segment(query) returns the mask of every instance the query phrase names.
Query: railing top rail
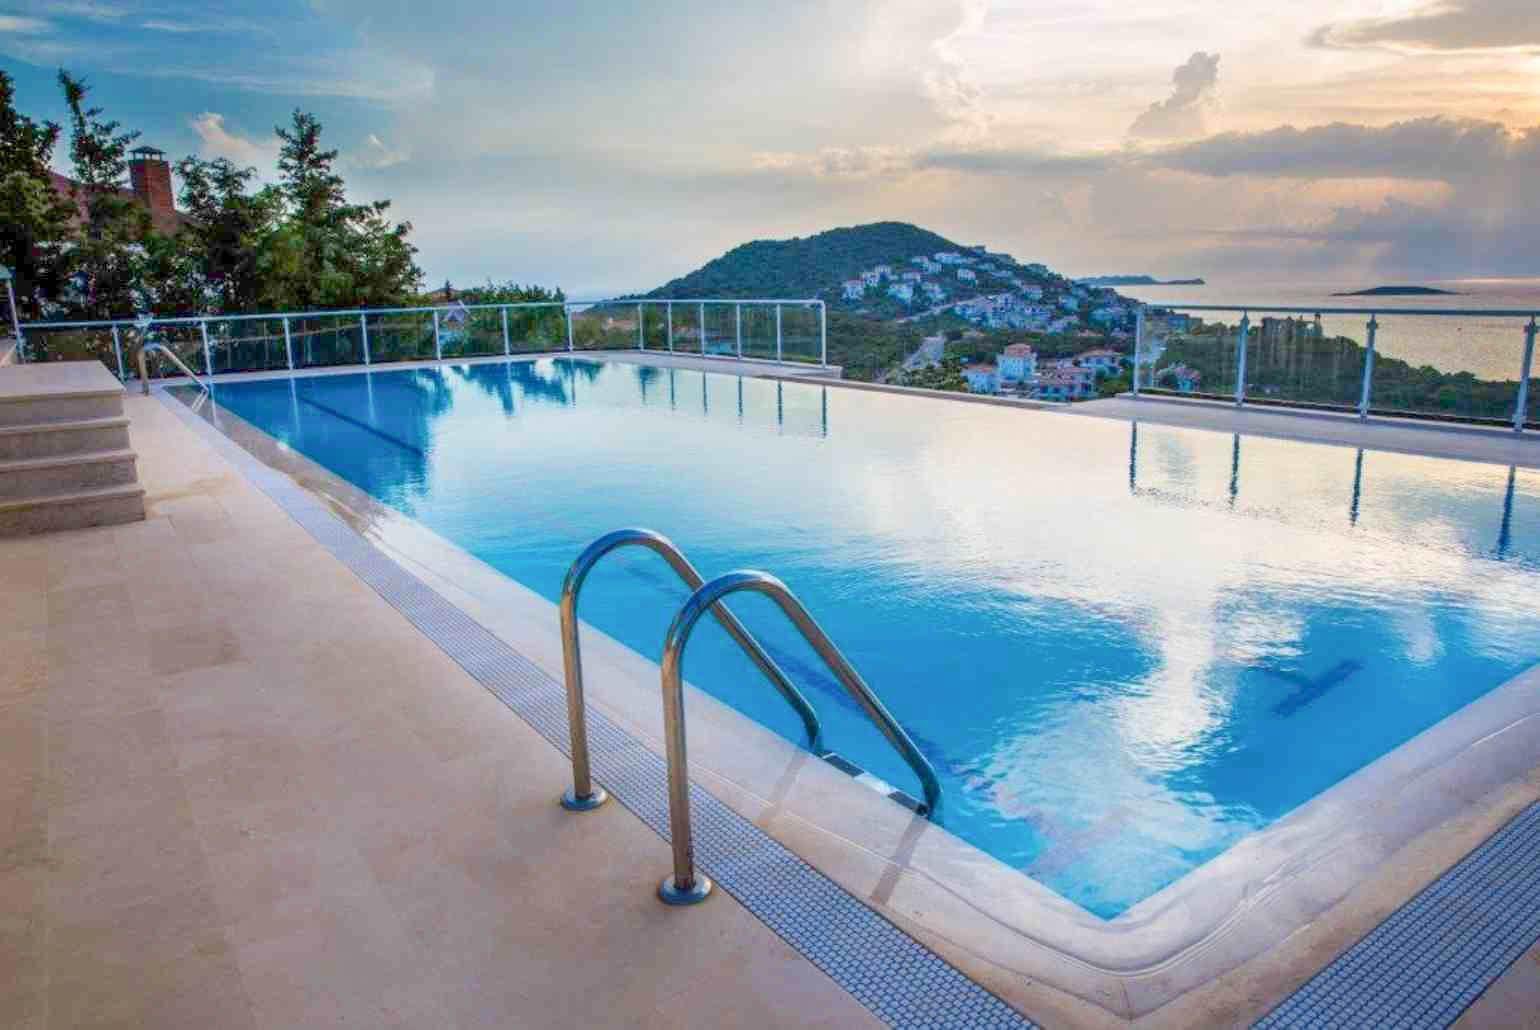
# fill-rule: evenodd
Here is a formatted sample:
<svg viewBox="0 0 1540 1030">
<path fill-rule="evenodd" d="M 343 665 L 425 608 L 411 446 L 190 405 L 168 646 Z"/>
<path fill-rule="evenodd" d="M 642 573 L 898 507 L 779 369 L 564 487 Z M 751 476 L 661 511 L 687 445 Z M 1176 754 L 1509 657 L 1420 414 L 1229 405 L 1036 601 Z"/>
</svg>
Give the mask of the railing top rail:
<svg viewBox="0 0 1540 1030">
<path fill-rule="evenodd" d="M 1192 303 L 1162 300 L 1143 303 L 1144 309 L 1167 309 L 1177 311 L 1251 312 L 1260 314 L 1353 315 L 1429 317 L 1483 317 L 1528 318 L 1540 317 L 1540 307 L 1533 309 L 1468 308 L 1432 309 L 1377 306 L 1371 307 L 1275 305 L 1267 304 L 1226 304 Z"/>
<path fill-rule="evenodd" d="M 449 304 L 407 307 L 344 309 L 156 317 L 151 320 L 156 325 L 194 325 L 205 322 L 293 319 L 443 312 L 530 308 L 586 309 L 596 307 L 615 307 L 656 306 L 672 304 L 697 304 L 759 306 L 779 305 L 809 307 L 824 307 L 824 301 L 814 298 L 693 298 L 612 298 L 588 300 L 536 301 L 466 304 Z M 138 327 L 140 318 L 99 320 L 35 321 L 21 323 L 21 329 L 48 329 Z"/>
</svg>

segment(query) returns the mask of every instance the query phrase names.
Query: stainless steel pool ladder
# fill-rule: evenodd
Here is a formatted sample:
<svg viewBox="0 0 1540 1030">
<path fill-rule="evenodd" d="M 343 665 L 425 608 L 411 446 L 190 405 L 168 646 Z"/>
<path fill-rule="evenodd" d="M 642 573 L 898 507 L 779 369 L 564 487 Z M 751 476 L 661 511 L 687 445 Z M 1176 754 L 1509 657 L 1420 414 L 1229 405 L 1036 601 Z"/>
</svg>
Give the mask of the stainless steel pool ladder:
<svg viewBox="0 0 1540 1030">
<path fill-rule="evenodd" d="M 704 584 L 701 575 L 670 540 L 654 531 L 631 527 L 606 534 L 587 547 L 568 570 L 561 593 L 560 612 L 574 785 L 562 798 L 562 805 L 572 811 L 587 811 L 605 802 L 607 794 L 592 783 L 586 723 L 586 715 L 579 636 L 578 605 L 581 589 L 591 569 L 606 555 L 623 547 L 640 546 L 658 553 L 693 592 Z M 808 737 L 809 748 L 819 754 L 822 750 L 821 722 L 809 702 L 724 604 L 714 608 L 715 617 L 801 718 Z"/>
<path fill-rule="evenodd" d="M 689 808 L 689 780 L 683 698 L 683 654 L 696 624 L 710 610 L 804 719 L 812 752 L 825 758 L 817 715 L 760 645 L 724 606 L 727 595 L 752 590 L 773 600 L 920 780 L 925 799 L 919 813 L 933 820 L 941 807 L 941 791 L 934 767 L 786 584 L 768 573 L 749 570 L 731 572 L 705 583 L 675 546 L 659 534 L 643 529 L 627 529 L 608 534 L 588 547 L 569 570 L 562 594 L 561 615 L 575 786 L 563 798 L 564 806 L 578 811 L 593 808 L 605 801 L 605 793 L 591 782 L 577 630 L 577 599 L 583 580 L 600 557 L 627 544 L 645 546 L 663 555 L 693 590 L 671 624 L 665 638 L 661 670 L 669 791 L 670 829 L 674 871 L 659 885 L 659 897 L 668 904 L 687 905 L 703 900 L 710 893 L 711 881 L 695 871 Z"/>
<path fill-rule="evenodd" d="M 179 371 L 189 378 L 207 394 L 210 388 L 166 345 L 148 341 L 140 347 L 137 359 L 143 394 L 148 395 L 150 391 L 150 386 L 146 356 L 151 353 L 157 353 L 165 355 Z"/>
</svg>

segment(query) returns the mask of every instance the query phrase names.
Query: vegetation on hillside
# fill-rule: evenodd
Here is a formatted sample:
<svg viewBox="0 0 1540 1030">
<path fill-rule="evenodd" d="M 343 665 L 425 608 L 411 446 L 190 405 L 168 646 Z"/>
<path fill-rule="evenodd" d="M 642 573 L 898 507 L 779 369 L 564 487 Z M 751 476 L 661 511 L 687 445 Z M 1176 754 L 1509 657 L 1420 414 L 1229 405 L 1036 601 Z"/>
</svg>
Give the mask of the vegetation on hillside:
<svg viewBox="0 0 1540 1030">
<path fill-rule="evenodd" d="M 859 275 L 862 270 L 881 264 L 903 265 L 916 255 L 962 249 L 956 243 L 906 222 L 883 222 L 853 227 L 837 228 L 811 236 L 782 240 L 761 240 L 743 244 L 685 276 L 667 283 L 646 296 L 659 298 L 760 297 L 814 298 L 834 292 L 842 281 Z"/>
</svg>

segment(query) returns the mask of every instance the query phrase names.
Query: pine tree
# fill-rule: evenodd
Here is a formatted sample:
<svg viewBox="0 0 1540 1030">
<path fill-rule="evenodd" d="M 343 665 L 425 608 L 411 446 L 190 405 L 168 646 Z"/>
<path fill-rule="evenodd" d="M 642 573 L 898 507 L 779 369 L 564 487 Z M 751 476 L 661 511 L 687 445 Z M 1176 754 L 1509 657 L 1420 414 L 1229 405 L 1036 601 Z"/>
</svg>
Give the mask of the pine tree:
<svg viewBox="0 0 1540 1030">
<path fill-rule="evenodd" d="M 314 115 L 295 109 L 289 129 L 276 128 L 281 144 L 279 160 L 280 192 L 288 212 L 284 225 L 275 235 L 264 265 L 269 303 L 303 309 L 397 304 L 416 289 L 422 275 L 412 259 L 416 249 L 409 243 L 410 223 L 391 223 L 387 217 L 388 200 L 356 206 L 347 202 L 342 178 L 333 169 L 339 152 L 321 147 L 321 125 Z"/>
<path fill-rule="evenodd" d="M 168 254 L 161 265 L 170 273 L 193 276 L 204 295 L 198 310 L 237 312 L 256 310 L 262 297 L 261 256 L 270 235 L 277 230 L 283 202 L 278 187 L 268 187 L 252 192 L 250 188 L 256 176 L 256 169 L 239 167 L 224 157 L 209 161 L 190 156 L 177 163 L 177 173 L 183 184 L 178 200 L 186 224 L 176 238 L 179 259 Z M 183 284 L 184 304 L 194 298 Z M 192 270 L 177 272 L 176 265 Z M 157 301 L 157 311 L 165 307 Z"/>
<path fill-rule="evenodd" d="M 57 295 L 61 285 L 63 251 L 73 232 L 73 208 L 54 189 L 47 165 L 61 130 L 56 123 L 35 121 L 15 110 L 13 79 L 0 70 L 0 263 L 12 270 L 20 315 L 24 318 L 40 318 L 45 312 L 45 299 Z"/>
<path fill-rule="evenodd" d="M 141 302 L 137 289 L 141 280 L 144 242 L 152 231 L 148 212 L 122 190 L 126 176 L 128 147 L 140 136 L 138 132 L 121 132 L 119 122 L 103 120 L 102 108 L 85 106 L 90 86 L 61 69 L 57 77 L 70 113 L 70 145 L 75 201 L 85 210 L 78 241 L 70 254 L 74 305 L 80 317 L 97 319 L 132 317 Z"/>
</svg>

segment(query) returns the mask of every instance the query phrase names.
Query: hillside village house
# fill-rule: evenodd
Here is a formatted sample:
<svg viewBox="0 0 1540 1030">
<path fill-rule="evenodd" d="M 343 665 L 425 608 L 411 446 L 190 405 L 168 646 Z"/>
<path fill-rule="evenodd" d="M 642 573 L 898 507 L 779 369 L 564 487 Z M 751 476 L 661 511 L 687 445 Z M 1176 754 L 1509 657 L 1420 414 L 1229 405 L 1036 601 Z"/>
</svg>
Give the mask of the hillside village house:
<svg viewBox="0 0 1540 1030">
<path fill-rule="evenodd" d="M 959 268 L 957 272 L 957 276 L 959 280 L 971 282 L 976 282 L 977 276 L 975 272 L 967 268 Z"/>
<path fill-rule="evenodd" d="M 1037 375 L 1037 358 L 1034 350 L 1029 344 L 1017 343 L 1006 346 L 997 359 L 998 379 L 1003 383 L 1021 383 L 1029 381 Z"/>
<path fill-rule="evenodd" d="M 1104 348 L 1098 348 L 1083 352 L 1070 359 L 1064 359 L 1057 363 L 1059 368 L 1072 365 L 1090 369 L 1095 373 L 1116 374 L 1121 368 L 1123 357 L 1119 352 Z"/>
<path fill-rule="evenodd" d="M 864 297 L 864 293 L 866 286 L 866 282 L 862 279 L 845 280 L 842 284 L 843 298 L 847 300 L 860 300 Z"/>
<path fill-rule="evenodd" d="M 1096 373 L 1093 369 L 1069 365 L 1056 367 L 1042 373 L 1038 379 L 1037 395 L 1043 399 L 1055 401 L 1073 401 L 1087 398 L 1095 394 Z"/>
<path fill-rule="evenodd" d="M 998 392 L 999 382 L 997 365 L 992 364 L 975 364 L 964 366 L 962 372 L 967 384 L 970 393 L 991 395 Z"/>
<path fill-rule="evenodd" d="M 914 297 L 914 292 L 912 284 L 904 282 L 890 284 L 887 290 L 888 294 L 907 304 L 912 302 Z"/>
</svg>

